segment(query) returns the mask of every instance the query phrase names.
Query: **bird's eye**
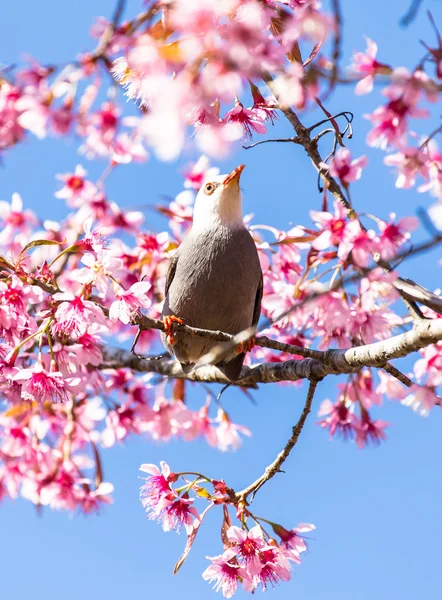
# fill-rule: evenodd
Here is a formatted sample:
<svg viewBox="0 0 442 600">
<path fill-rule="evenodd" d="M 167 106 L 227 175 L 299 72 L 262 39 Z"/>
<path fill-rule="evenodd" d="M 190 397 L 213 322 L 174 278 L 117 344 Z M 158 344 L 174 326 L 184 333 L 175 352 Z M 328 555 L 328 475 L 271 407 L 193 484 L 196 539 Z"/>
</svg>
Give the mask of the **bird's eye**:
<svg viewBox="0 0 442 600">
<path fill-rule="evenodd" d="M 212 183 L 207 183 L 204 188 L 204 192 L 206 195 L 210 195 L 214 192 L 215 188 L 215 185 Z"/>
</svg>

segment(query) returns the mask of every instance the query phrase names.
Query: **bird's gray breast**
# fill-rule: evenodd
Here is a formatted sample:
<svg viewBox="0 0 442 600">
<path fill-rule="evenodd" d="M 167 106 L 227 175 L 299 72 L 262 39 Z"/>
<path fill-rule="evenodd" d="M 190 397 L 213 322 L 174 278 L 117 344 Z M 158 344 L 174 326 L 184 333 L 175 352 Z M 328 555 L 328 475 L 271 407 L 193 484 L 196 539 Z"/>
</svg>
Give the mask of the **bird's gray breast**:
<svg viewBox="0 0 442 600">
<path fill-rule="evenodd" d="M 256 246 L 249 232 L 245 229 L 234 230 L 222 227 L 215 230 L 195 231 L 191 230 L 179 248 L 176 270 L 163 306 L 163 315 L 175 315 L 183 319 L 187 325 L 235 334 L 252 325 L 255 300 L 260 280 L 261 272 Z M 180 362 L 194 362 L 213 347 L 216 343 L 206 339 L 178 334 L 177 341 L 174 351 Z"/>
</svg>

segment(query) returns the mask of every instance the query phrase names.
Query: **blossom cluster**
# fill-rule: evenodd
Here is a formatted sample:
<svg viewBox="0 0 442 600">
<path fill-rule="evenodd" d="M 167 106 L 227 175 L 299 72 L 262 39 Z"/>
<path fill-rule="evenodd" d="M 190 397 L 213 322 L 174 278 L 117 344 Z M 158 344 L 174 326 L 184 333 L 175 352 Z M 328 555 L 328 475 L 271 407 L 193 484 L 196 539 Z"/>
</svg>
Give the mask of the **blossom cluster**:
<svg viewBox="0 0 442 600">
<path fill-rule="evenodd" d="M 147 475 L 140 492 L 141 502 L 147 513 L 148 518 L 161 522 L 164 531 L 174 530 L 179 532 L 183 526 L 188 536 L 185 552 L 175 567 L 175 572 L 180 568 L 189 553 L 199 529 L 208 511 L 215 506 L 224 508 L 222 529 L 223 553 L 213 557 L 207 557 L 211 562 L 202 575 L 204 579 L 212 583 L 217 591 L 221 590 L 224 597 L 231 598 L 240 584 L 246 591 L 253 592 L 260 585 L 264 591 L 268 586 L 291 579 L 292 564 L 301 564 L 301 554 L 307 550 L 307 544 L 303 534 L 314 530 L 314 525 L 302 523 L 290 531 L 280 525 L 256 516 L 246 507 L 236 502 L 224 481 L 211 480 L 203 475 L 196 473 L 173 473 L 167 463 L 161 462 L 161 469 L 152 464 L 142 464 L 140 470 Z M 229 505 L 236 509 L 236 517 L 241 521 L 241 527 L 232 525 L 228 509 Z M 269 524 L 272 528 L 274 533 L 280 538 L 279 542 L 264 531 L 259 522 Z M 195 500 L 205 500 L 208 504 L 200 514 L 195 507 Z M 174 487 L 181 478 L 185 484 L 179 487 Z M 251 519 L 257 524 L 252 527 L 246 525 Z M 193 476 L 192 480 L 188 481 L 188 476 Z"/>
<path fill-rule="evenodd" d="M 428 192 L 439 201 L 430 208 L 430 215 L 438 229 L 442 223 L 442 156 L 434 136 L 441 132 L 441 127 L 430 133 L 420 134 L 410 128 L 410 119 L 424 119 L 430 117 L 430 111 L 424 103 L 437 104 L 440 97 L 441 60 L 440 35 L 433 22 L 439 46 L 438 48 L 428 48 L 431 60 L 423 59 L 413 72 L 402 66 L 395 68 L 387 64 L 379 62 L 377 58 L 378 45 L 367 37 L 367 51 L 355 53 L 351 72 L 360 79 L 355 88 L 357 95 L 372 92 L 374 81 L 387 77 L 388 84 L 382 89 L 382 93 L 387 99 L 387 103 L 377 108 L 365 117 L 374 125 L 367 137 L 367 145 L 389 151 L 383 162 L 397 171 L 396 187 L 407 189 L 414 187 L 419 178 L 423 181 L 417 188 L 419 192 Z M 425 70 L 428 65 L 435 68 L 435 74 Z"/>
<path fill-rule="evenodd" d="M 33 58 L 26 69 L 13 70 L 0 81 L 0 151 L 7 149 L 23 139 L 28 131 L 39 137 L 75 134 L 82 139 L 80 151 L 89 158 L 104 157 L 116 164 L 147 160 L 149 146 L 163 161 L 177 157 L 185 146 L 189 127 L 193 130 L 196 145 L 201 151 L 218 157 L 225 156 L 232 144 L 255 133 L 263 134 L 274 121 L 276 107 L 294 105 L 300 110 L 314 100 L 319 90 L 319 82 L 315 69 L 303 67 L 301 58 L 296 56 L 296 50 L 302 42 L 313 59 L 334 23 L 316 0 L 287 2 L 247 0 L 179 0 L 175 2 L 154 2 L 134 20 L 115 25 L 101 17 L 91 29 L 91 35 L 98 39 L 97 50 L 81 54 L 78 59 L 61 69 L 41 65 Z M 139 101 L 141 112 L 137 115 L 124 116 L 118 102 L 105 93 L 109 74 L 109 70 L 125 89 L 128 97 Z M 278 99 L 262 90 L 263 73 L 271 74 Z"/>
</svg>

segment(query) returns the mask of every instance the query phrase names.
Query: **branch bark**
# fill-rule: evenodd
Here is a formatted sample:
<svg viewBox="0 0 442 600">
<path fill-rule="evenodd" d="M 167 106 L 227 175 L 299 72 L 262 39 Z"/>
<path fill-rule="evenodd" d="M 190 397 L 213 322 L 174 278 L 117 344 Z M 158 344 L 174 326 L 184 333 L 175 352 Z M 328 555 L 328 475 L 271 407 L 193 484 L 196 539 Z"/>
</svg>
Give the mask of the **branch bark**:
<svg viewBox="0 0 442 600">
<path fill-rule="evenodd" d="M 297 381 L 303 379 L 320 380 L 329 375 L 345 374 L 357 371 L 364 367 L 372 367 L 385 368 L 390 360 L 408 355 L 415 351 L 442 340 L 442 319 L 419 321 L 407 332 L 379 342 L 351 348 L 346 350 L 310 351 L 315 353 L 318 358 L 307 358 L 300 360 L 291 360 L 278 363 L 265 363 L 243 367 L 240 378 L 234 384 L 241 386 L 251 386 L 261 383 L 272 383 L 286 381 Z M 126 350 L 107 347 L 102 347 L 103 363 L 99 368 L 130 368 L 135 371 L 156 373 L 165 377 L 204 382 L 229 383 L 226 377 L 213 365 L 200 366 L 187 375 L 183 373 L 178 362 L 169 359 L 163 360 L 152 360 L 140 358 Z M 221 332 L 210 332 L 216 335 L 228 335 Z M 300 350 L 295 345 L 295 355 Z M 202 329 L 196 335 L 202 335 Z"/>
</svg>

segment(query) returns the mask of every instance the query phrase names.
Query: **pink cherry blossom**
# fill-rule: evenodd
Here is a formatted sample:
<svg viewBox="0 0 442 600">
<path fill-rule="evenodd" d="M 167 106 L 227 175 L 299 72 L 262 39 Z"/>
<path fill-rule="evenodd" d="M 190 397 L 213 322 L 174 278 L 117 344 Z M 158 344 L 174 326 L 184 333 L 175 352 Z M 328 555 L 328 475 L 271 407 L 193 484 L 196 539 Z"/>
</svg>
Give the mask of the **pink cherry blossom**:
<svg viewBox="0 0 442 600">
<path fill-rule="evenodd" d="M 419 382 L 422 382 L 426 377 L 428 385 L 433 386 L 437 386 L 442 384 L 442 343 L 439 342 L 421 350 L 419 354 L 423 357 L 416 361 L 413 368 L 415 376 Z"/>
<path fill-rule="evenodd" d="M 410 237 L 410 232 L 417 228 L 419 224 L 417 217 L 407 217 L 400 219 L 396 224 L 394 221 L 396 217 L 395 213 L 391 213 L 390 218 L 390 222 L 379 221 L 379 227 L 381 234 L 379 237 L 379 242 L 380 254 L 385 260 L 389 260 L 397 255 L 399 249 Z"/>
<path fill-rule="evenodd" d="M 397 188 L 412 188 L 415 184 L 417 175 L 420 174 L 428 181 L 430 177 L 429 162 L 429 155 L 419 148 L 409 147 L 398 153 L 388 155 L 383 159 L 386 165 L 395 167 L 398 171 L 398 176 L 395 184 Z"/>
<path fill-rule="evenodd" d="M 213 563 L 203 572 L 202 577 L 210 583 L 215 582 L 214 587 L 215 591 L 221 590 L 225 598 L 230 598 L 236 593 L 239 581 L 252 583 L 246 570 L 237 563 L 235 550 L 227 549 L 222 555 L 211 557 L 206 557 Z"/>
<path fill-rule="evenodd" d="M 232 109 L 227 112 L 224 118 L 225 122 L 230 122 L 239 123 L 242 127 L 244 131 L 244 135 L 245 139 L 252 139 L 252 131 L 262 134 L 266 133 L 266 128 L 263 122 L 263 119 L 259 112 L 254 109 L 246 109 L 238 100 Z"/>
<path fill-rule="evenodd" d="M 84 178 L 87 172 L 81 165 L 77 165 L 74 173 L 69 173 L 58 175 L 57 178 L 64 182 L 64 186 L 55 193 L 55 197 L 66 200 L 70 206 L 77 207 L 94 195 L 96 188 L 93 183 Z"/>
<path fill-rule="evenodd" d="M 229 449 L 236 450 L 242 443 L 240 433 L 249 437 L 251 436 L 250 430 L 246 427 L 232 423 L 226 412 L 219 408 L 217 419 L 219 424 L 216 429 L 217 443 L 218 447 L 221 451 L 225 451 Z"/>
<path fill-rule="evenodd" d="M 402 66 L 392 71 L 391 78 L 391 82 L 389 86 L 382 91 L 390 100 L 396 100 L 400 99 L 408 105 L 416 105 L 420 100 L 423 93 L 429 102 L 437 102 L 439 98 L 439 91 L 437 86 L 421 68 L 410 74 L 408 70 Z"/>
<path fill-rule="evenodd" d="M 258 524 L 248 531 L 246 531 L 235 526 L 230 527 L 226 533 L 227 538 L 233 545 L 237 555 L 243 560 L 249 574 L 254 575 L 258 574 L 261 570 L 261 563 L 260 554 L 265 545 L 262 529 Z"/>
<path fill-rule="evenodd" d="M 366 231 L 362 229 L 360 223 L 356 219 L 349 222 L 345 229 L 342 240 L 339 245 L 338 252 L 339 257 L 344 263 L 351 255 L 351 259 L 356 265 L 364 267 L 367 266 L 371 258 L 371 254 L 374 248 L 373 244 L 373 240 L 375 236 L 374 231 L 370 230 Z"/>
<path fill-rule="evenodd" d="M 25 134 L 25 129 L 20 125 L 18 121 L 21 111 L 17 103 L 21 95 L 19 88 L 4 80 L 0 88 L 0 150 L 3 150 L 13 145 L 21 140 Z"/>
<path fill-rule="evenodd" d="M 17 101 L 15 105 L 20 114 L 17 119 L 18 124 L 25 129 L 31 131 L 36 137 L 41 139 L 47 136 L 48 128 L 48 124 L 50 116 L 50 110 L 48 104 L 44 99 L 34 95 L 28 94 L 20 97 Z"/>
<path fill-rule="evenodd" d="M 361 419 L 356 428 L 356 443 L 360 449 L 371 443 L 377 446 L 381 440 L 385 440 L 386 436 L 384 430 L 388 425 L 388 423 L 382 420 L 377 420 L 373 421 L 367 411 L 363 410 L 361 413 Z"/>
<path fill-rule="evenodd" d="M 351 160 L 351 152 L 346 148 L 340 148 L 332 158 L 329 165 L 321 165 L 325 168 L 328 169 L 330 174 L 334 177 L 338 177 L 344 185 L 358 180 L 361 176 L 363 168 L 367 165 L 368 161 L 367 157 L 363 156 L 355 160 Z"/>
<path fill-rule="evenodd" d="M 365 52 L 358 52 L 354 53 L 353 58 L 352 70 L 356 73 L 361 75 L 364 77 L 356 84 L 355 92 L 359 95 L 371 92 L 373 88 L 374 78 L 376 74 L 389 72 L 390 68 L 386 65 L 377 61 L 376 58 L 378 47 L 374 41 L 367 37 L 366 36 L 367 48 Z"/>
<path fill-rule="evenodd" d="M 171 482 L 176 481 L 176 476 L 171 472 L 167 463 L 161 461 L 161 471 L 156 465 L 150 464 L 144 464 L 139 467 L 141 471 L 150 475 L 145 479 L 146 483 L 141 487 L 140 496 L 143 507 L 148 511 L 153 511 L 157 514 L 169 503 L 177 496 L 171 486 Z"/>
<path fill-rule="evenodd" d="M 248 591 L 252 591 L 257 585 L 261 585 L 264 592 L 270 583 L 273 587 L 281 581 L 287 581 L 291 579 L 290 571 L 291 567 L 289 561 L 289 555 L 277 545 L 267 545 L 261 552 L 261 568 L 258 574 L 253 577 L 253 584 L 251 585 L 246 580 L 243 585 Z"/>
<path fill-rule="evenodd" d="M 438 401 L 434 391 L 424 386 L 414 385 L 410 388 L 411 392 L 402 401 L 403 404 L 412 408 L 414 412 L 419 412 L 420 415 L 427 417 L 432 409 Z"/>
<path fill-rule="evenodd" d="M 379 369 L 378 374 L 380 379 L 380 383 L 377 389 L 377 393 L 385 394 L 388 398 L 396 400 L 401 400 L 405 398 L 408 393 L 408 389 L 396 379 Z"/>
<path fill-rule="evenodd" d="M 151 289 L 151 284 L 147 282 L 142 281 L 133 284 L 128 290 L 117 290 L 116 295 L 116 299 L 111 305 L 109 311 L 109 317 L 114 320 L 118 320 L 127 325 L 134 313 L 141 307 L 147 308 L 151 305 L 151 301 L 146 294 Z"/>
<path fill-rule="evenodd" d="M 199 523 L 200 516 L 196 509 L 192 506 L 193 500 L 183 495 L 181 497 L 177 498 L 166 505 L 158 516 L 158 520 L 162 521 L 162 526 L 164 531 L 168 531 L 175 530 L 178 534 L 183 526 L 189 536 L 194 526 Z"/>
<path fill-rule="evenodd" d="M 384 150 L 392 146 L 402 149 L 406 146 L 407 128 L 407 117 L 424 118 L 428 116 L 428 111 L 424 109 L 420 109 L 413 105 L 406 103 L 402 97 L 391 101 L 387 105 L 378 107 L 374 112 L 365 116 L 374 126 L 367 136 L 367 144 Z"/>
<path fill-rule="evenodd" d="M 209 180 L 210 178 L 219 174 L 219 169 L 215 167 L 210 167 L 208 156 L 202 155 L 197 162 L 189 166 L 184 173 L 185 180 L 184 185 L 185 188 L 190 188 L 196 191 L 198 191 L 204 181 Z"/>
<path fill-rule="evenodd" d="M 86 332 L 88 326 L 94 322 L 98 323 L 102 323 L 104 319 L 103 311 L 93 302 L 87 300 L 83 300 L 82 297 L 69 293 L 57 293 L 52 297 L 57 301 L 61 301 L 54 315 L 55 319 L 51 326 L 51 330 L 54 334 L 67 336 L 78 337 Z"/>
<path fill-rule="evenodd" d="M 323 250 L 333 245 L 338 246 L 343 239 L 347 225 L 345 209 L 341 203 L 336 202 L 334 215 L 328 212 L 310 211 L 311 218 L 322 231 L 314 241 L 312 247 L 318 250 Z"/>
<path fill-rule="evenodd" d="M 21 369 L 13 378 L 14 381 L 21 382 L 21 395 L 23 399 L 35 401 L 42 404 L 45 402 L 65 402 L 70 397 L 61 373 L 55 370 L 47 371 L 42 363 L 38 361 L 33 368 L 25 369 Z"/>
<path fill-rule="evenodd" d="M 346 400 L 339 400 L 334 406 L 330 400 L 325 400 L 321 405 L 318 415 L 321 416 L 327 415 L 327 417 L 317 422 L 323 428 L 329 429 L 331 439 L 336 433 L 342 436 L 344 440 L 352 439 L 357 430 L 358 421 L 351 409 L 347 405 Z"/>
<path fill-rule="evenodd" d="M 295 556 L 299 557 L 299 555 L 307 550 L 307 545 L 304 538 L 301 534 L 309 532 L 315 529 L 315 525 L 306 523 L 300 523 L 297 527 L 289 531 L 279 525 L 273 525 L 273 529 L 281 539 L 282 541 L 281 547 L 289 549 Z"/>
<path fill-rule="evenodd" d="M 29 210 L 23 210 L 23 202 L 21 196 L 17 193 L 12 193 L 11 205 L 4 201 L 0 201 L 0 219 L 2 222 L 2 230 L 0 233 L 0 246 L 6 246 L 13 242 L 15 237 L 20 234 L 28 234 L 31 228 L 37 224 L 37 219 L 34 213 Z"/>
</svg>

